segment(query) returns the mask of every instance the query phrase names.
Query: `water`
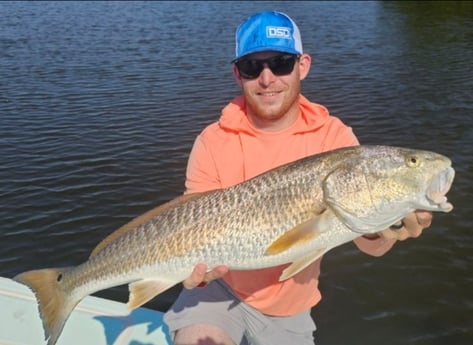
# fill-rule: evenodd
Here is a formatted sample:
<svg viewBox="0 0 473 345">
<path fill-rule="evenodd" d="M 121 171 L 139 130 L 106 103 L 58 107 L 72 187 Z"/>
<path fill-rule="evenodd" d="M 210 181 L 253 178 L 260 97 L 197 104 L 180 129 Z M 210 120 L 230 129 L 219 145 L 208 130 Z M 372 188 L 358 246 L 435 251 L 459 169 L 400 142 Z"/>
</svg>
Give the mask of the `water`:
<svg viewBox="0 0 473 345">
<path fill-rule="evenodd" d="M 0 275 L 10 277 L 27 269 L 79 264 L 102 238 L 137 215 L 182 193 L 185 165 L 194 138 L 205 125 L 217 119 L 220 110 L 239 90 L 231 75 L 234 29 L 244 17 L 271 6 L 265 2 L 0 2 L 0 218 L 2 222 L 0 249 Z M 473 343 L 472 323 L 472 202 L 473 84 L 473 7 L 471 2 L 276 2 L 273 7 L 291 15 L 300 26 L 306 52 L 313 54 L 313 69 L 303 85 L 303 94 L 327 107 L 354 128 L 362 143 L 406 146 L 436 151 L 451 156 L 457 175 L 449 198 L 456 208 L 449 214 L 435 214 L 433 226 L 419 239 L 402 242 L 382 258 L 369 258 L 349 243 L 332 251 L 324 258 L 321 284 L 324 300 L 312 311 L 319 329 L 316 333 L 317 344 L 371 344 L 460 345 Z M 177 287 L 147 305 L 165 311 L 178 291 Z M 126 301 L 126 286 L 99 292 L 99 296 Z"/>
</svg>

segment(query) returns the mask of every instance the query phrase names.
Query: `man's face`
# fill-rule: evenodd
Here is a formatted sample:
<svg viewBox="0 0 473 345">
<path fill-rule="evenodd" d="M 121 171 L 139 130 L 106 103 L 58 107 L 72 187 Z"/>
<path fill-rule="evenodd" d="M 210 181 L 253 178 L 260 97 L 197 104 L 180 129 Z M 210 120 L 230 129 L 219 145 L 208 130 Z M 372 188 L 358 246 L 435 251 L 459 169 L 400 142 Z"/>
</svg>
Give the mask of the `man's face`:
<svg viewBox="0 0 473 345">
<path fill-rule="evenodd" d="M 275 121 L 281 119 L 286 116 L 297 116 L 298 112 L 298 99 L 301 87 L 301 81 L 307 76 L 310 66 L 310 57 L 306 54 L 302 54 L 295 62 L 293 70 L 289 74 L 281 75 L 277 75 L 268 68 L 268 63 L 265 63 L 263 69 L 259 75 L 253 79 L 245 78 L 244 73 L 240 73 L 236 65 L 234 67 L 234 73 L 236 78 L 242 89 L 246 102 L 249 115 L 254 119 L 265 121 Z M 260 60 L 283 55 L 288 55 L 278 52 L 262 52 L 249 55 L 244 59 L 251 59 Z"/>
</svg>

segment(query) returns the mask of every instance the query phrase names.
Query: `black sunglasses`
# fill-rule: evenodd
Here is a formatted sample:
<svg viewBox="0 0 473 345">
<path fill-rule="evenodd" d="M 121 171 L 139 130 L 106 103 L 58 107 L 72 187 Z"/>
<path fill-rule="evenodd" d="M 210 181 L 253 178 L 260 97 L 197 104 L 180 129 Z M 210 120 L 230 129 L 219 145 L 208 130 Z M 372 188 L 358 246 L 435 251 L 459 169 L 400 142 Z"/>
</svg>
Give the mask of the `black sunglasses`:
<svg viewBox="0 0 473 345">
<path fill-rule="evenodd" d="M 240 60 L 235 63 L 239 72 L 241 77 L 247 79 L 254 79 L 258 77 L 263 70 L 266 64 L 273 74 L 277 76 L 281 76 L 290 74 L 293 71 L 295 63 L 299 56 L 290 54 L 285 54 L 283 55 L 279 55 L 264 59 L 244 59 Z"/>
</svg>

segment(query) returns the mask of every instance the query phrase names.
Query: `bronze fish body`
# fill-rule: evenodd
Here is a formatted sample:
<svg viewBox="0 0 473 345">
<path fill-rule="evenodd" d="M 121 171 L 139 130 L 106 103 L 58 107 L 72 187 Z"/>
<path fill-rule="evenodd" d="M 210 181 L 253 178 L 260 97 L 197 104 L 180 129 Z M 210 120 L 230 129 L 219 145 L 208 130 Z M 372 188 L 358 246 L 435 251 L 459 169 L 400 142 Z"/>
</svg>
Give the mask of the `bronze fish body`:
<svg viewBox="0 0 473 345">
<path fill-rule="evenodd" d="M 383 230 L 396 223 L 416 209 L 444 212 L 449 212 L 453 208 L 445 196 L 454 180 L 454 171 L 448 158 L 434 152 L 387 146 L 361 146 L 339 149 L 315 155 L 281 166 L 232 187 L 201 193 L 181 196 L 138 217 L 108 236 L 95 248 L 87 261 L 75 267 L 35 270 L 19 274 L 14 279 L 30 287 L 36 295 L 48 345 L 55 344 L 72 310 L 85 296 L 110 287 L 129 283 L 130 292 L 129 307 L 135 308 L 188 277 L 197 263 L 206 262 L 210 268 L 224 263 L 231 269 L 248 270 L 293 263 L 282 272 L 281 280 L 287 279 L 303 269 L 329 250 L 362 235 Z"/>
</svg>

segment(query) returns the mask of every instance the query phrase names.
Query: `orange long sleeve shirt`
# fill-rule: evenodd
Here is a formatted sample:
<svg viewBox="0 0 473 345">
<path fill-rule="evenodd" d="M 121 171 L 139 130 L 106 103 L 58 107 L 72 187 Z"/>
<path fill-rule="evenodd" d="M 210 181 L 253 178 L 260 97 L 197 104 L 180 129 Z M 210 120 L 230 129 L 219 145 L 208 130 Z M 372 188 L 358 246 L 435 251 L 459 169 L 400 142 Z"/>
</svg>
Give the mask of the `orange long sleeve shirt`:
<svg viewBox="0 0 473 345">
<path fill-rule="evenodd" d="M 253 127 L 249 121 L 245 111 L 245 102 L 242 96 L 236 98 L 223 109 L 219 120 L 205 128 L 196 139 L 189 158 L 186 176 L 186 193 L 201 192 L 234 185 L 280 165 L 311 155 L 338 148 L 357 145 L 359 144 L 351 128 L 343 124 L 337 117 L 331 116 L 325 107 L 308 101 L 304 96 L 300 95 L 300 116 L 290 127 L 279 132 L 265 132 Z M 317 304 L 321 298 L 318 283 L 321 259 L 319 259 L 308 267 L 291 278 L 282 282 L 277 281 L 286 265 L 251 271 L 230 271 L 223 278 L 239 298 L 265 314 L 279 316 L 293 315 L 308 309 Z M 366 253 L 377 256 L 382 255 L 392 247 L 394 241 L 371 240 L 361 237 L 355 240 L 355 244 Z"/>
</svg>

